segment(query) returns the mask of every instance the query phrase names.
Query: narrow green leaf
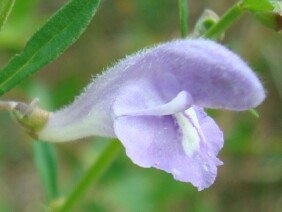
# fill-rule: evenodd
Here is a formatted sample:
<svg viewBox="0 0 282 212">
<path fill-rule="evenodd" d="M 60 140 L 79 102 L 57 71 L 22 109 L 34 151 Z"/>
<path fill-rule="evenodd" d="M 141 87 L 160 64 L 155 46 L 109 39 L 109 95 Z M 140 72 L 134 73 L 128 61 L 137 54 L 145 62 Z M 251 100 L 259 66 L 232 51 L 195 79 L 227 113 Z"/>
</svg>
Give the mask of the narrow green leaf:
<svg viewBox="0 0 282 212">
<path fill-rule="evenodd" d="M 243 0 L 243 8 L 251 10 L 260 11 L 269 11 L 273 10 L 273 6 L 270 2 L 269 0 Z"/>
<path fill-rule="evenodd" d="M 48 202 L 49 202 L 58 197 L 57 176 L 57 166 L 56 161 L 55 152 L 53 148 L 50 144 L 44 142 L 38 141 L 37 142 L 33 142 L 33 151 L 35 164 L 36 166 L 41 179 Z"/>
<path fill-rule="evenodd" d="M 0 30 L 1 30 L 7 19 L 10 13 L 15 2 L 15 0 L 1 0 L 0 5 Z"/>
<path fill-rule="evenodd" d="M 0 96 L 11 89 L 24 79 L 40 69 L 55 59 L 68 47 L 75 42 L 84 30 L 91 20 L 99 4 L 100 0 L 72 0 L 51 17 L 31 38 L 26 45 L 22 53 L 12 58 L 2 69 L 0 73 Z"/>
</svg>

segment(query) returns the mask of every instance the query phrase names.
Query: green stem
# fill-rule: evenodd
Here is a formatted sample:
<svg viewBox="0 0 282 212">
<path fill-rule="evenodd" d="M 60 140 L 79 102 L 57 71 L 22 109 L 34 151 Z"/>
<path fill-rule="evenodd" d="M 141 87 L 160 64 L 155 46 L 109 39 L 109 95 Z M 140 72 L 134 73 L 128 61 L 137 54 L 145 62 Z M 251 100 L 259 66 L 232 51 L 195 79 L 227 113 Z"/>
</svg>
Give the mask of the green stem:
<svg viewBox="0 0 282 212">
<path fill-rule="evenodd" d="M 238 3 L 237 3 L 226 12 L 215 25 L 208 30 L 203 36 L 204 37 L 215 40 L 219 38 L 222 33 L 228 28 L 229 28 L 231 24 L 235 21 L 243 14 L 244 10 L 245 9 L 241 6 L 241 2 L 240 2 Z"/>
<path fill-rule="evenodd" d="M 13 110 L 13 109 L 17 104 L 17 102 L 5 101 L 1 101 L 0 99 L 0 111 L 5 111 L 9 112 Z"/>
<path fill-rule="evenodd" d="M 81 199 L 86 192 L 91 186 L 97 182 L 99 178 L 105 171 L 113 161 L 121 149 L 121 145 L 119 141 L 115 140 L 113 140 L 103 152 L 98 159 L 94 162 L 90 168 L 85 174 L 77 185 L 74 190 L 68 197 L 64 202 L 62 206 L 60 207 L 58 211 L 63 212 L 71 211 L 70 210 L 79 199 Z"/>
<path fill-rule="evenodd" d="M 188 8 L 187 0 L 179 0 L 179 16 L 180 20 L 181 34 L 182 38 L 186 38 L 188 34 L 188 20 L 187 22 L 188 16 L 188 12 L 187 8 Z"/>
</svg>

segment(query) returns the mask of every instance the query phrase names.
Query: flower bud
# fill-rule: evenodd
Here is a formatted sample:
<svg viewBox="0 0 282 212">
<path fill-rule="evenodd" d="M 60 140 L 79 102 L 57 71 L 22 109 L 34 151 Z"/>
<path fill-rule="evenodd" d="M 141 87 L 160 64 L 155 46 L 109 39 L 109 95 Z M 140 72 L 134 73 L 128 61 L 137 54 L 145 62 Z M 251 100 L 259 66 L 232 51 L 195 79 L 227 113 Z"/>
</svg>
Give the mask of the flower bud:
<svg viewBox="0 0 282 212">
<path fill-rule="evenodd" d="M 217 23 L 219 19 L 219 17 L 214 11 L 207 9 L 206 8 L 198 20 L 195 26 L 194 30 L 192 34 L 192 37 L 199 37 L 206 33 L 209 29 Z M 224 34 L 222 34 L 220 38 L 222 40 L 224 36 Z"/>
</svg>

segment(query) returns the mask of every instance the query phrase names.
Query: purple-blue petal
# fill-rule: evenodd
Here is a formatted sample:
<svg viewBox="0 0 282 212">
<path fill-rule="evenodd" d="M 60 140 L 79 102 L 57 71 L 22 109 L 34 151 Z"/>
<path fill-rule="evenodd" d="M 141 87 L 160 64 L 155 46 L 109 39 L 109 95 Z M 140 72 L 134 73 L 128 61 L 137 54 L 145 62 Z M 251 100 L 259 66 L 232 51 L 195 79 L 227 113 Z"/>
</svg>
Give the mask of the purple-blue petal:
<svg viewBox="0 0 282 212">
<path fill-rule="evenodd" d="M 158 89 L 163 92 L 167 92 L 173 85 L 167 86 L 162 82 L 168 79 L 168 75 L 175 81 L 179 90 L 184 90 L 190 93 L 194 100 L 194 104 L 202 107 L 217 108 L 221 108 L 233 110 L 244 110 L 255 107 L 261 103 L 265 97 L 265 93 L 261 83 L 256 75 L 250 68 L 239 56 L 223 46 L 210 40 L 199 39 L 195 40 L 181 40 L 175 41 L 161 45 L 145 53 L 144 56 L 137 59 L 132 67 L 132 71 L 141 72 L 146 72 L 147 79 L 158 85 Z"/>
<path fill-rule="evenodd" d="M 199 148 L 194 149 L 193 154 L 187 155 L 184 150 L 182 142 L 183 134 L 181 133 L 181 129 L 174 116 L 123 116 L 116 119 L 114 125 L 115 133 L 125 147 L 128 157 L 136 164 L 143 167 L 154 167 L 165 171 L 172 174 L 177 181 L 190 182 L 200 190 L 209 187 L 214 181 L 217 174 L 217 166 L 223 164 L 216 156 L 223 143 L 223 136 L 220 130 L 212 119 L 206 116 L 206 115 L 201 109 L 197 108 L 196 111 L 204 138 L 200 143 Z"/>
</svg>

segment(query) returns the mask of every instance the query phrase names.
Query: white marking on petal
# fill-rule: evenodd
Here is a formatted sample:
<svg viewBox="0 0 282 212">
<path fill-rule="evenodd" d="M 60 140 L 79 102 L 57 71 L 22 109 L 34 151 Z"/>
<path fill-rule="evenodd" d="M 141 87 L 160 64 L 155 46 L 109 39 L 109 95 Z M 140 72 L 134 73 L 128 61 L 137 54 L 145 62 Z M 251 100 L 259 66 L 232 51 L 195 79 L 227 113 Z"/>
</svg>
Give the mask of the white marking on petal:
<svg viewBox="0 0 282 212">
<path fill-rule="evenodd" d="M 133 111 L 122 111 L 124 112 L 119 111 L 115 111 L 115 116 L 147 116 L 156 115 L 160 116 L 173 114 L 185 110 L 190 107 L 191 107 L 192 103 L 192 99 L 191 95 L 188 92 L 184 91 L 180 91 L 172 100 L 165 104 L 163 104 L 159 106 Z"/>
<path fill-rule="evenodd" d="M 182 132 L 182 144 L 184 151 L 185 152 L 187 156 L 191 156 L 195 150 L 198 150 L 200 146 L 200 141 L 203 140 L 204 142 L 204 137 L 199 123 L 195 112 L 193 108 L 191 108 L 182 113 L 178 113 L 174 115 L 180 128 Z"/>
</svg>

